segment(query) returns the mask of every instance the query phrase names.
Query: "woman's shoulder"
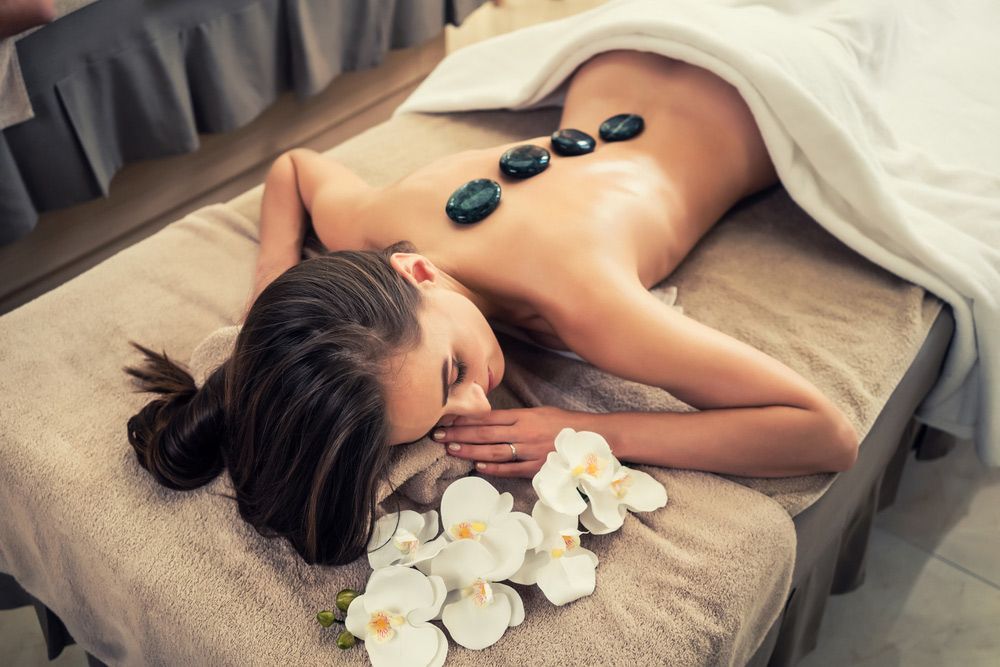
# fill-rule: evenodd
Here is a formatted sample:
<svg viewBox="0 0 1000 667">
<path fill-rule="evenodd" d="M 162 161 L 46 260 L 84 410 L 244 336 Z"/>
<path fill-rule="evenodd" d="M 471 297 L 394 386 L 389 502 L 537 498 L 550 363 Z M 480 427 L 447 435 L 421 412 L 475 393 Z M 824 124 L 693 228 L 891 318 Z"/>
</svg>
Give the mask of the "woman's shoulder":
<svg viewBox="0 0 1000 667">
<path fill-rule="evenodd" d="M 642 289 L 637 277 L 629 274 L 629 270 L 618 263 L 609 260 L 597 251 L 590 257 L 579 255 L 572 264 L 527 267 L 518 280 L 508 286 L 508 290 L 502 297 L 507 307 L 501 320 L 526 331 L 536 342 L 553 349 L 570 350 L 564 339 L 573 337 L 573 332 L 580 327 L 581 322 L 607 320 L 602 304 L 613 301 L 624 285 L 635 285 L 635 289 Z"/>
</svg>

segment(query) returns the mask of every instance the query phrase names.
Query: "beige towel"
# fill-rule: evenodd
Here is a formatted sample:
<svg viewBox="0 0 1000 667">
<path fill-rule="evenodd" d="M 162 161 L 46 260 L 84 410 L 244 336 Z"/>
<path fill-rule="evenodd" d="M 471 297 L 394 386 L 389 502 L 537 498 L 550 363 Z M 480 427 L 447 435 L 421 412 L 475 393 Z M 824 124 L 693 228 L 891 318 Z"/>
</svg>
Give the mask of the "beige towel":
<svg viewBox="0 0 1000 667">
<path fill-rule="evenodd" d="M 108 664 L 364 664 L 362 647 L 341 654 L 334 646 L 335 631 L 321 628 L 312 618 L 343 586 L 362 587 L 370 572 L 364 559 L 340 568 L 306 566 L 286 541 L 265 539 L 239 518 L 228 474 L 189 494 L 159 487 L 138 464 L 126 440 L 125 421 L 151 397 L 135 393 L 121 366 L 138 361 L 130 337 L 185 361 L 208 334 L 237 321 L 251 288 L 261 187 L 224 205 L 207 206 L 0 319 L 0 566 L 58 614 L 81 645 Z M 518 587 L 525 599 L 526 621 L 482 653 L 451 645 L 448 664 L 520 665 L 530 658 L 546 665 L 570 659 L 587 664 L 742 665 L 753 654 L 786 602 L 795 555 L 794 506 L 814 497 L 829 479 L 787 478 L 792 487 L 770 497 L 740 482 L 705 472 L 643 467 L 666 486 L 670 499 L 662 510 L 630 516 L 616 534 L 584 538 L 600 558 L 595 594 L 563 607 L 554 607 L 532 587 Z M 833 242 L 778 191 L 719 224 L 670 279 L 687 314 L 749 342 L 791 365 L 835 399 L 865 432 L 918 348 L 938 304 L 925 302 L 923 292 L 877 269 Z M 330 152 L 375 185 L 388 183 L 437 155 L 544 134 L 554 127 L 559 114 L 551 110 L 527 113 L 501 112 L 402 117 L 378 126 Z M 609 384 L 573 360 L 518 348 L 518 341 L 505 340 L 509 371 L 494 407 L 557 403 L 605 408 L 646 404 L 680 408 L 658 390 L 623 383 Z M 427 442 L 401 448 L 392 473 L 400 504 L 437 505 L 443 483 L 462 472 L 439 445 Z M 517 509 L 527 510 L 535 497 L 526 480 L 489 480 L 515 495 Z"/>
</svg>

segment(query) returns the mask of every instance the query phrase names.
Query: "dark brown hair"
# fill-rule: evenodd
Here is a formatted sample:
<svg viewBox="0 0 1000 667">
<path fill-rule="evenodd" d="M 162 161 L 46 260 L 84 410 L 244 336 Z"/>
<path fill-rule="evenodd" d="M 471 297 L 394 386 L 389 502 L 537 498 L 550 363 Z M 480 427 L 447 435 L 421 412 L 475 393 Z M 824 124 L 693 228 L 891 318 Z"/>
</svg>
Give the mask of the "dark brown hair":
<svg viewBox="0 0 1000 667">
<path fill-rule="evenodd" d="M 283 273 L 265 288 L 249 310 L 230 357 L 210 374 L 200 389 L 189 372 L 165 355 L 128 341 L 145 355 L 142 366 L 122 369 L 139 380 L 139 391 L 161 394 L 127 422 L 128 438 L 140 463 L 161 485 L 187 491 L 209 483 L 225 468 L 231 476 L 241 516 L 266 537 L 285 536 L 308 563 L 345 564 L 364 554 L 376 520 L 376 489 L 387 468 L 390 444 L 385 395 L 387 360 L 418 345 L 422 337 L 416 315 L 422 299 L 419 290 L 397 273 L 387 261 L 393 252 L 416 252 L 411 242 L 402 241 L 379 251 L 337 251 L 306 259 Z"/>
</svg>

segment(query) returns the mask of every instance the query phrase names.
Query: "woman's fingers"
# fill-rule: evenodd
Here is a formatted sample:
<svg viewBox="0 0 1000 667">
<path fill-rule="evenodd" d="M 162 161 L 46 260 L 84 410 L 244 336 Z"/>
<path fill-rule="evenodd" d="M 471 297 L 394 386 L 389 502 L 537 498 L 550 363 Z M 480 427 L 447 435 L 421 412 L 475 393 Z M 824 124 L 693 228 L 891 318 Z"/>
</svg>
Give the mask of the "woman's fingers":
<svg viewBox="0 0 1000 667">
<path fill-rule="evenodd" d="M 458 443 L 448 443 L 448 453 L 456 457 L 479 461 L 500 462 L 512 462 L 512 451 L 510 446 L 506 444 L 480 444 Z M 519 446 L 515 443 L 519 460 L 526 459 L 525 452 L 521 451 Z"/>
<path fill-rule="evenodd" d="M 509 426 L 517 423 L 516 410 L 493 410 L 487 414 L 479 416 L 470 416 L 464 415 L 456 417 L 451 425 L 452 427 L 463 426 L 490 425 L 504 425 Z"/>
<path fill-rule="evenodd" d="M 521 461 L 510 463 L 477 463 L 476 468 L 477 472 L 484 474 L 500 477 L 522 477 L 531 478 L 537 473 L 541 466 L 541 461 L 533 460 L 531 461 Z"/>
<path fill-rule="evenodd" d="M 433 436 L 436 441 L 441 442 L 480 443 L 492 443 L 509 441 L 513 436 L 509 425 L 488 425 L 484 426 L 458 426 L 440 427 L 434 430 Z"/>
</svg>

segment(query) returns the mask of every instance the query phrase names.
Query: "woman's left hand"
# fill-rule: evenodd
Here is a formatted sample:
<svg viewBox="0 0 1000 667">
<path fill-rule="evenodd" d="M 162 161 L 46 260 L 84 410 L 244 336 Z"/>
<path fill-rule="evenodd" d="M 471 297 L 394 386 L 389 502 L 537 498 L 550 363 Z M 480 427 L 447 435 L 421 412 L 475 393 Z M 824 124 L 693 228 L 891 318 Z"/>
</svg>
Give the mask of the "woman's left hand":
<svg viewBox="0 0 1000 667">
<path fill-rule="evenodd" d="M 476 470 L 482 473 L 503 477 L 533 477 L 545 462 L 549 452 L 554 451 L 555 436 L 565 427 L 576 428 L 580 417 L 583 413 L 565 410 L 552 406 L 542 406 L 533 408 L 494 410 L 487 415 L 476 417 L 459 416 L 450 426 L 435 428 L 433 436 L 435 441 L 445 443 L 447 454 L 476 462 Z M 443 437 L 438 437 L 438 431 L 444 431 Z M 516 450 L 516 461 L 511 457 Z"/>
</svg>

